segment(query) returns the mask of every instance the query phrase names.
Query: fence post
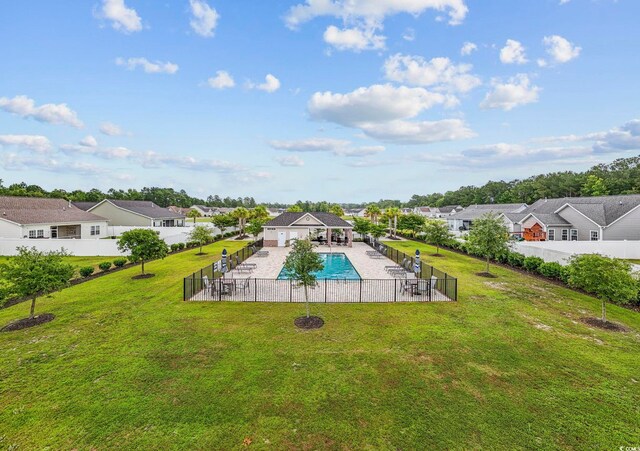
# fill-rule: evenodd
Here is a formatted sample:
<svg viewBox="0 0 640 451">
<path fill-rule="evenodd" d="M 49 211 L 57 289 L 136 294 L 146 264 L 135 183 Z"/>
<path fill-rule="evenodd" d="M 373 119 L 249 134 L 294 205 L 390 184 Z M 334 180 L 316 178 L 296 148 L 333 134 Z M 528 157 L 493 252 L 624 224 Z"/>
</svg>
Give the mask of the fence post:
<svg viewBox="0 0 640 451">
<path fill-rule="evenodd" d="M 290 278 L 290 302 L 292 302 L 292 281 Z"/>
<path fill-rule="evenodd" d="M 359 290 L 359 301 L 361 304 L 362 300 L 362 279 L 360 279 Z"/>
<path fill-rule="evenodd" d="M 327 303 L 327 279 L 324 279 L 325 283 L 325 303 Z"/>
<path fill-rule="evenodd" d="M 394 279 L 394 302 L 398 301 L 397 300 L 397 279 Z"/>
<path fill-rule="evenodd" d="M 254 278 L 254 302 L 257 302 L 257 279 Z"/>
<path fill-rule="evenodd" d="M 187 297 L 187 280 L 185 277 L 183 280 L 183 301 L 186 301 Z"/>
<path fill-rule="evenodd" d="M 457 281 L 458 282 L 457 278 L 455 279 L 454 280 L 454 301 L 457 301 L 458 293 Z"/>
</svg>

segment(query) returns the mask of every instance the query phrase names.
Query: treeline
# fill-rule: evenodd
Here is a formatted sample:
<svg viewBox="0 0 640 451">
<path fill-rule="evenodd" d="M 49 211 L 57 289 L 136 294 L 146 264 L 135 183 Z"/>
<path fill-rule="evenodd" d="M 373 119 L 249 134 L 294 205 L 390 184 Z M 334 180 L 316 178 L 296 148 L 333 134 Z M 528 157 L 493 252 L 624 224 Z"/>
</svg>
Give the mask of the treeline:
<svg viewBox="0 0 640 451">
<path fill-rule="evenodd" d="M 546 198 L 589 196 L 627 194 L 635 194 L 640 193 L 640 156 L 628 158 L 618 159 L 609 164 L 600 164 L 584 172 L 566 171 L 534 176 L 522 180 L 504 181 L 490 181 L 481 187 L 471 186 L 464 186 L 454 191 L 424 195 L 415 195 L 404 205 L 408 207 L 427 206 L 459 205 L 466 206 L 473 204 L 504 203 L 515 203 L 522 202 L 530 204 L 539 199 Z"/>
<path fill-rule="evenodd" d="M 58 189 L 48 191 L 37 185 L 28 185 L 24 183 L 17 183 L 5 186 L 0 179 L 0 196 L 19 196 L 34 197 L 61 198 L 77 202 L 83 201 L 98 202 L 105 199 L 128 200 L 140 200 L 151 201 L 162 207 L 173 205 L 181 207 L 189 207 L 196 204 L 207 205 L 215 207 L 236 207 L 243 206 L 249 208 L 255 207 L 256 203 L 253 197 L 240 197 L 236 199 L 229 197 L 221 198 L 217 195 L 209 195 L 206 200 L 190 196 L 183 190 L 177 191 L 171 188 L 145 187 L 140 190 L 132 189 L 125 190 L 112 188 L 105 192 L 97 189 L 92 189 L 88 191 L 77 190 L 69 191 Z"/>
</svg>

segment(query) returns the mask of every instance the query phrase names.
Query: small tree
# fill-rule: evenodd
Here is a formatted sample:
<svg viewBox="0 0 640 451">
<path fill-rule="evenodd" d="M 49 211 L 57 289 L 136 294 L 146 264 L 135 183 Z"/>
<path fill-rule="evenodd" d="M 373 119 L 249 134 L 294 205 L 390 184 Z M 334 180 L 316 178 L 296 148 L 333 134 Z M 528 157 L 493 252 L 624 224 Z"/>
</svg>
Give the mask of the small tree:
<svg viewBox="0 0 640 451">
<path fill-rule="evenodd" d="M 385 235 L 386 231 L 386 227 L 384 225 L 380 224 L 372 224 L 370 228 L 369 232 L 376 240 Z"/>
<path fill-rule="evenodd" d="M 602 321 L 606 323 L 606 302 L 612 302 L 618 304 L 627 304 L 638 297 L 639 285 L 631 270 L 631 266 L 628 262 L 618 259 L 614 259 L 595 254 L 584 254 L 571 257 L 568 269 L 568 282 L 570 286 L 582 289 L 596 296 L 602 302 Z"/>
<path fill-rule="evenodd" d="M 436 248 L 436 254 L 439 254 L 440 247 L 448 243 L 452 239 L 453 235 L 449 230 L 447 224 L 443 221 L 432 219 L 426 221 L 423 231 L 425 235 L 425 241 L 435 246 Z"/>
<path fill-rule="evenodd" d="M 203 216 L 197 211 L 198 210 L 192 209 L 188 211 L 187 216 L 188 218 L 192 218 L 195 225 L 196 221 L 196 218 Z"/>
<path fill-rule="evenodd" d="M 17 255 L 9 258 L 6 262 L 0 264 L 0 274 L 8 283 L 7 292 L 14 296 L 31 298 L 30 318 L 34 317 L 36 301 L 38 297 L 57 291 L 67 286 L 74 273 L 74 269 L 72 265 L 64 262 L 64 257 L 70 255 L 63 250 L 59 251 L 41 252 L 35 248 L 19 247 Z"/>
<path fill-rule="evenodd" d="M 253 236 L 255 240 L 263 230 L 263 227 L 265 223 L 265 221 L 261 219 L 252 219 L 246 227 L 246 231 Z"/>
<path fill-rule="evenodd" d="M 285 259 L 284 268 L 290 278 L 298 282 L 298 284 L 304 287 L 305 300 L 306 306 L 306 317 L 310 318 L 310 310 L 308 296 L 308 288 L 315 286 L 317 277 L 314 273 L 323 270 L 324 266 L 320 255 L 313 251 L 313 245 L 308 239 L 299 239 L 294 242 L 292 250 Z"/>
<path fill-rule="evenodd" d="M 409 213 L 411 214 L 401 215 L 398 219 L 398 226 L 400 229 L 409 230 L 415 236 L 424 227 L 426 220 L 424 216 L 413 213 Z"/>
<path fill-rule="evenodd" d="M 203 254 L 202 253 L 202 246 L 213 240 L 213 230 L 205 225 L 199 225 L 192 228 L 191 232 L 189 234 L 189 239 L 190 241 L 199 243 L 199 255 Z"/>
<path fill-rule="evenodd" d="M 370 221 L 367 220 L 362 218 L 354 217 L 353 220 L 354 225 L 353 230 L 355 232 L 359 234 L 360 236 L 365 237 L 369 232 L 372 225 Z"/>
<path fill-rule="evenodd" d="M 234 226 L 237 220 L 230 215 L 226 214 L 220 214 L 212 217 L 211 222 L 216 227 L 220 230 L 223 235 L 227 228 Z"/>
<path fill-rule="evenodd" d="M 382 212 L 380 208 L 375 204 L 370 204 L 366 207 L 365 211 L 365 215 L 370 219 L 373 224 L 377 224 L 380 216 Z"/>
<path fill-rule="evenodd" d="M 344 216 L 344 211 L 342 207 L 340 205 L 336 204 L 332 204 L 329 208 L 329 212 L 335 215 L 340 217 Z"/>
<path fill-rule="evenodd" d="M 391 207 L 387 209 L 385 213 L 389 220 L 390 221 L 389 226 L 391 230 L 391 235 L 396 238 L 397 234 L 398 219 L 402 214 L 401 210 L 397 207 Z"/>
<path fill-rule="evenodd" d="M 293 205 L 288 208 L 287 207 L 287 212 L 303 212 L 303 209 L 298 205 Z"/>
<path fill-rule="evenodd" d="M 490 259 L 495 258 L 499 255 L 504 253 L 508 250 L 509 234 L 508 230 L 502 219 L 494 214 L 488 213 L 478 219 L 474 220 L 468 236 L 468 243 L 472 251 L 486 259 L 486 273 L 490 274 Z"/>
<path fill-rule="evenodd" d="M 122 252 L 129 253 L 131 261 L 135 262 L 140 261 L 142 275 L 145 275 L 145 262 L 152 259 L 163 258 L 168 254 L 168 247 L 164 240 L 160 239 L 158 235 L 155 231 L 148 229 L 133 229 L 123 233 L 118 241 L 118 249 Z"/>
<path fill-rule="evenodd" d="M 266 221 L 270 216 L 268 211 L 266 207 L 262 205 L 258 205 L 250 211 L 250 219 L 253 220 Z"/>
</svg>

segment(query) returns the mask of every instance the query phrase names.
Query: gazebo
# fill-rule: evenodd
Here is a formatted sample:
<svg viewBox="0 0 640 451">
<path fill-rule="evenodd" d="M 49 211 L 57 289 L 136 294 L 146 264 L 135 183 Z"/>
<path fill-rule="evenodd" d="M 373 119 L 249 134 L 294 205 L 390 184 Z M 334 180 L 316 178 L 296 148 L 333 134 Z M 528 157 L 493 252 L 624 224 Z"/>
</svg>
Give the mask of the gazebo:
<svg viewBox="0 0 640 451">
<path fill-rule="evenodd" d="M 263 227 L 265 247 L 284 247 L 290 245 L 292 240 L 301 239 L 315 239 L 324 238 L 329 245 L 336 244 L 345 244 L 351 248 L 353 239 L 353 225 L 334 214 L 323 212 L 285 212 L 266 223 Z"/>
</svg>

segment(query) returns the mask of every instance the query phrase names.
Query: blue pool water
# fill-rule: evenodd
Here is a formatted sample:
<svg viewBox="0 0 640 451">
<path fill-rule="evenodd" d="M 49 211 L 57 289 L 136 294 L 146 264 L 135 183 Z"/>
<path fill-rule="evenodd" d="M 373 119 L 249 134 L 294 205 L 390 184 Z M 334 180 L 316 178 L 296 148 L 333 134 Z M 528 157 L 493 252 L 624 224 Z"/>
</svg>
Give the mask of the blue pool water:
<svg viewBox="0 0 640 451">
<path fill-rule="evenodd" d="M 316 273 L 316 277 L 319 279 L 361 280 L 360 276 L 350 261 L 344 253 L 334 253 L 330 254 L 326 253 L 319 253 L 323 261 L 324 267 L 322 271 Z M 278 279 L 287 279 L 289 278 L 284 268 L 283 268 L 278 276 Z"/>
</svg>

